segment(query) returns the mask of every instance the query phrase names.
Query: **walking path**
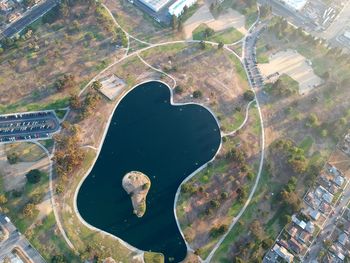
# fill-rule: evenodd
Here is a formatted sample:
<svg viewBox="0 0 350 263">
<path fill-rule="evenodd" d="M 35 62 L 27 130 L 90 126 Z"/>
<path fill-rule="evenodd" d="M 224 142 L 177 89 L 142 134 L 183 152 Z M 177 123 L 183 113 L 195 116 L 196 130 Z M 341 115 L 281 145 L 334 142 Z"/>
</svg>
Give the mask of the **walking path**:
<svg viewBox="0 0 350 263">
<path fill-rule="evenodd" d="M 51 155 L 48 150 L 40 143 L 36 141 L 33 141 L 33 143 L 40 147 L 46 154 L 49 159 L 50 159 L 49 172 L 49 193 L 51 201 L 52 207 L 56 221 L 58 227 L 65 241 L 72 250 L 75 251 L 75 247 L 74 246 L 67 236 L 65 231 L 62 225 L 59 217 L 58 214 L 54 197 L 53 182 L 52 178 L 53 170 L 53 163 L 52 159 L 55 149 L 55 147 L 53 150 Z"/>
<path fill-rule="evenodd" d="M 146 65 L 156 71 L 164 74 L 173 80 L 175 88 L 176 85 L 176 79 L 160 70 L 155 68 L 146 62 L 140 55 L 142 52 L 152 48 L 168 45 L 182 43 L 199 43 L 199 40 L 182 40 L 165 42 L 152 44 L 141 40 L 131 35 L 122 28 L 118 23 L 111 12 L 106 5 L 102 4 L 102 5 L 113 19 L 114 24 L 120 28 L 126 35 L 128 39 L 128 44 L 124 56 L 110 65 L 100 72 L 83 88 L 79 94 L 79 96 L 100 76 L 110 68 L 135 55 Z M 227 231 L 218 242 L 205 260 L 199 259 L 203 262 L 210 262 L 215 253 L 235 225 L 243 214 L 250 203 L 254 195 L 261 177 L 264 159 L 265 141 L 264 136 L 264 128 L 261 110 L 255 91 L 252 87 L 252 83 L 248 77 L 250 86 L 254 93 L 256 99 L 250 102 L 247 106 L 245 119 L 241 125 L 235 130 L 222 136 L 231 136 L 244 126 L 248 119 L 250 105 L 255 101 L 258 109 L 262 129 L 261 140 L 261 146 L 262 144 L 260 163 L 258 173 L 253 187 L 246 202 L 240 211 L 238 215 L 234 218 Z M 56 209 L 55 202 L 53 197 L 52 174 L 52 161 L 50 164 L 50 185 L 51 199 L 57 224 L 67 244 L 74 250 L 74 247 L 68 238 L 60 222 Z M 148 46 L 133 52 L 129 54 L 130 46 L 130 38 Z M 244 37 L 243 39 L 229 45 L 232 45 L 243 41 L 243 47 L 242 56 L 239 56 L 237 53 L 230 49 L 225 44 L 224 48 L 230 52 L 242 61 L 242 57 L 244 57 L 245 51 L 245 42 L 249 33 Z M 204 165 L 188 177 L 184 182 L 188 180 L 205 167 Z M 210 41 L 202 41 L 205 43 L 217 47 L 218 43 Z M 259 16 L 257 20 L 248 31 L 249 32 L 254 27 L 259 20 Z M 42 145 L 38 143 L 39 144 L 50 157 L 50 155 L 47 150 Z M 178 221 L 176 217 L 177 223 L 181 233 L 183 236 L 183 234 Z M 84 225 L 86 225 L 82 218 L 81 219 L 77 212 L 78 217 Z M 89 225 L 91 229 L 101 232 L 101 231 Z M 189 251 L 193 251 L 190 247 L 186 242 Z M 102 144 L 103 140 L 102 140 L 98 149 L 99 150 Z M 174 204 L 174 208 L 175 210 L 177 197 Z M 89 146 L 85 146 L 95 149 L 95 147 Z M 118 241 L 123 241 L 116 237 L 115 237 Z M 106 235 L 111 235 L 103 231 Z M 248 76 L 246 67 L 245 69 L 247 75 Z M 107 129 L 106 127 L 105 134 Z"/>
<path fill-rule="evenodd" d="M 175 79 L 175 78 L 163 71 L 154 67 L 148 63 L 141 57 L 139 53 L 137 53 L 138 58 L 147 66 L 154 70 L 155 71 L 156 71 L 163 74 L 168 77 L 173 81 L 173 89 L 175 88 L 177 83 Z"/>
<path fill-rule="evenodd" d="M 228 136 L 232 136 L 236 134 L 237 132 L 238 131 L 243 128 L 248 120 L 249 116 L 249 112 L 250 106 L 251 106 L 254 101 L 255 103 L 255 99 L 251 101 L 247 104 L 245 116 L 245 118 L 239 127 L 232 131 L 228 133 L 222 133 L 223 138 L 224 137 Z"/>
<path fill-rule="evenodd" d="M 258 99 L 257 100 L 257 95 L 254 89 L 251 81 L 249 77 L 248 79 L 251 89 L 254 93 L 257 107 L 259 115 L 261 126 L 261 149 L 260 162 L 257 176 L 255 182 L 247 200 L 237 216 L 233 220 L 229 227 L 227 232 L 223 235 L 205 260 L 204 261 L 205 263 L 209 263 L 212 259 L 216 252 L 228 235 L 239 220 L 245 211 L 252 200 L 255 193 L 261 177 L 264 162 L 265 154 L 265 139 L 264 124 L 261 110 Z M 246 50 L 245 51 L 246 46 L 246 42 L 249 35 L 252 34 L 252 30 L 258 22 L 260 18 L 260 11 L 258 7 L 259 14 L 257 19 L 249 29 L 248 31 L 249 32 L 244 38 L 243 44 L 242 57 L 244 57 Z M 244 68 L 247 76 L 249 76 L 248 73 L 246 66 L 244 64 Z M 236 53 L 232 51 L 232 49 L 231 52 Z"/>
</svg>

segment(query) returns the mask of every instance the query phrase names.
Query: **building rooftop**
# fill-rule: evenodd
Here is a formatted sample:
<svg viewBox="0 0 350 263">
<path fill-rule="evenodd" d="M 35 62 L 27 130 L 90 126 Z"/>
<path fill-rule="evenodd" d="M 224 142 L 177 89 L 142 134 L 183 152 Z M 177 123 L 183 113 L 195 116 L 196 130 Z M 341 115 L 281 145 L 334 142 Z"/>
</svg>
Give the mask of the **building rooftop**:
<svg viewBox="0 0 350 263">
<path fill-rule="evenodd" d="M 147 6 L 154 11 L 157 12 L 166 5 L 170 2 L 172 1 L 170 0 L 140 0 L 140 2 L 141 2 Z"/>
<path fill-rule="evenodd" d="M 277 255 L 278 255 L 286 261 L 289 262 L 293 262 L 294 256 L 283 247 L 282 247 L 277 244 L 276 243 L 273 249 Z"/>
</svg>

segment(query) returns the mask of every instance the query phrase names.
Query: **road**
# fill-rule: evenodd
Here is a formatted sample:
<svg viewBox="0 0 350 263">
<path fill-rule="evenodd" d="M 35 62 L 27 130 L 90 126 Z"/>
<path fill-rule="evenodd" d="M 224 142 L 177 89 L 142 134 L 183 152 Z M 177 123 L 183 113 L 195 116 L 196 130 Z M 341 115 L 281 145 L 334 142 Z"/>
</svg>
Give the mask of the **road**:
<svg viewBox="0 0 350 263">
<path fill-rule="evenodd" d="M 272 8 L 273 13 L 278 16 L 281 16 L 287 19 L 289 22 L 298 27 L 301 27 L 305 30 L 309 32 L 314 31 L 316 30 L 317 26 L 312 20 L 290 9 L 283 4 L 277 0 L 259 0 L 259 3 L 263 5 L 266 4 L 270 5 Z"/>
<path fill-rule="evenodd" d="M 46 0 L 45 2 L 36 6 L 29 10 L 24 13 L 23 17 L 9 25 L 6 29 L 1 32 L 0 39 L 4 38 L 11 37 L 17 33 L 21 32 L 24 29 L 29 25 L 34 22 L 45 14 L 58 4 L 60 2 L 57 0 Z"/>
<path fill-rule="evenodd" d="M 0 261 L 1 261 L 12 252 L 15 247 L 17 247 L 21 249 L 33 262 L 38 263 L 44 263 L 46 262 L 41 256 L 38 252 L 38 251 L 33 248 L 29 242 L 16 228 L 11 222 L 7 222 L 4 215 L 0 215 L 0 226 L 8 231 L 8 238 L 1 242 L 0 243 Z"/>
</svg>

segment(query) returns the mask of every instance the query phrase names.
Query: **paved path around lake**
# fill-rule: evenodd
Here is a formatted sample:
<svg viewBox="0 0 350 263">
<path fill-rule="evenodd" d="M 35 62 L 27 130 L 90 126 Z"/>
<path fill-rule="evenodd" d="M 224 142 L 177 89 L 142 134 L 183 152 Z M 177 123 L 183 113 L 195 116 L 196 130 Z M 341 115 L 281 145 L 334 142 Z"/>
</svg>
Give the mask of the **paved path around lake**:
<svg viewBox="0 0 350 263">
<path fill-rule="evenodd" d="M 190 43 L 198 43 L 202 41 L 196 40 L 186 40 L 170 41 L 161 43 L 157 43 L 153 44 L 143 41 L 131 35 L 122 28 L 118 23 L 111 12 L 108 7 L 103 4 L 101 5 L 106 9 L 113 19 L 113 21 L 117 27 L 121 28 L 121 29 L 126 35 L 128 39 L 128 45 L 124 56 L 120 59 L 111 64 L 104 69 L 100 72 L 83 88 L 79 94 L 80 97 L 84 92 L 92 83 L 94 81 L 105 72 L 112 67 L 133 56 L 138 56 L 142 60 L 139 54 L 142 52 L 152 48 L 174 44 L 183 43 L 183 44 Z M 261 110 L 260 107 L 259 102 L 257 99 L 255 90 L 252 88 L 252 84 L 249 78 L 248 78 L 251 89 L 255 95 L 255 99 L 258 111 L 262 129 L 261 140 L 262 145 L 261 150 L 261 155 L 259 168 L 254 185 L 249 195 L 248 199 L 242 208 L 237 216 L 235 217 L 230 225 L 228 230 L 218 242 L 205 260 L 199 259 L 203 262 L 210 262 L 215 253 L 227 236 L 243 214 L 250 203 L 254 195 L 261 177 L 262 170 L 264 161 L 265 141 L 264 128 Z M 130 46 L 130 39 L 133 39 L 139 42 L 148 46 L 140 49 L 129 54 Z M 249 33 L 240 40 L 234 43 L 230 44 L 231 45 L 238 43 L 243 41 L 243 49 L 242 54 L 246 53 L 245 52 L 245 42 L 250 33 Z M 230 45 L 225 45 L 225 49 L 227 50 L 237 57 L 242 63 L 242 56 L 240 56 L 235 52 L 227 47 Z M 203 41 L 204 43 L 209 44 L 217 47 L 218 43 L 210 41 Z M 103 232 L 108 235 L 111 235 L 89 225 L 88 226 L 89 228 L 96 231 Z M 257 20 L 251 27 L 248 32 L 250 32 L 259 21 L 259 15 Z M 108 129 L 108 125 L 111 120 L 111 117 L 110 119 L 106 126 L 105 133 Z M 98 153 L 102 146 L 103 139 L 98 148 Z M 78 216 L 83 224 L 86 225 L 86 223 Z M 248 77 L 247 69 L 244 67 L 244 68 Z M 72 244 L 67 238 L 66 242 Z M 188 248 L 189 251 L 193 251 L 189 246 Z M 246 121 L 241 124 L 242 128 Z M 121 241 L 118 237 L 114 237 L 118 240 Z M 183 236 L 181 228 L 179 230 Z M 191 177 L 195 175 L 196 174 L 192 174 Z M 57 217 L 55 214 L 56 220 L 57 222 Z M 195 173 L 199 172 L 198 169 Z M 84 177 L 81 182 L 86 178 Z M 174 78 L 174 84 L 176 81 Z M 179 226 L 178 220 L 177 222 L 178 226 Z M 175 202 L 174 208 L 176 204 Z M 233 131 L 236 132 L 237 130 Z"/>
</svg>

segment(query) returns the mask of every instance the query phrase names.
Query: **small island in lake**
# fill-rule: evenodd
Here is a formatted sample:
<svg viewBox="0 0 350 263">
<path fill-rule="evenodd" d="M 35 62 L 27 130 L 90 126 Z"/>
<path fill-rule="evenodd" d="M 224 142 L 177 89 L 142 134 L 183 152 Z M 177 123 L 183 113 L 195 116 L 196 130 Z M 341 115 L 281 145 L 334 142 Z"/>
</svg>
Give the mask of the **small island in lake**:
<svg viewBox="0 0 350 263">
<path fill-rule="evenodd" d="M 128 173 L 123 177 L 122 181 L 122 185 L 125 191 L 130 195 L 134 211 L 134 212 L 138 217 L 142 217 L 144 214 L 146 210 L 146 197 L 150 188 L 151 185 L 150 180 L 146 175 L 140 172 L 136 171 L 133 171 Z"/>
</svg>

